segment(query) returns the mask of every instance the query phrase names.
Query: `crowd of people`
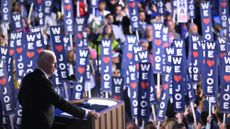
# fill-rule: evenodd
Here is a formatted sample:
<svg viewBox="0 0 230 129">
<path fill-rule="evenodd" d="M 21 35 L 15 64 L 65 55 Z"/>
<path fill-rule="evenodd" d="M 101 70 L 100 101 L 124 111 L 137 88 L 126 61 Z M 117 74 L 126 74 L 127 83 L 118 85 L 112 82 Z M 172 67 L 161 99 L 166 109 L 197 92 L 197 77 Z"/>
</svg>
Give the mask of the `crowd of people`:
<svg viewBox="0 0 230 129">
<path fill-rule="evenodd" d="M 84 29 L 88 34 L 87 38 L 90 52 L 90 60 L 96 60 L 101 55 L 99 42 L 104 38 L 110 38 L 112 41 L 112 47 L 113 53 L 112 58 L 113 66 L 112 64 L 113 77 L 117 77 L 121 76 L 121 67 L 122 47 L 126 40 L 125 35 L 129 35 L 131 34 L 136 35 L 136 32 L 133 32 L 131 26 L 130 17 L 127 4 L 124 0 L 99 0 L 98 7 L 93 14 L 89 6 L 90 1 L 80 1 L 79 5 L 79 9 L 75 9 L 78 3 L 74 0 L 73 5 L 74 14 L 74 18 L 78 14 L 75 12 L 79 11 L 81 17 L 85 17 L 86 18 Z M 153 38 L 153 29 L 152 22 L 161 22 L 163 17 L 164 26 L 168 27 L 169 45 L 173 44 L 173 39 L 183 39 L 185 42 L 185 48 L 188 57 L 188 36 L 191 34 L 197 34 L 201 35 L 201 26 L 199 10 L 199 0 L 196 1 L 196 19 L 193 24 L 191 20 L 186 23 L 182 23 L 178 24 L 172 16 L 172 10 L 170 0 L 166 0 L 164 14 L 162 17 L 157 10 L 157 2 L 148 0 L 137 0 L 139 13 L 138 12 L 139 24 L 138 36 L 140 40 L 139 43 L 143 48 L 143 50 L 147 50 L 150 52 L 151 62 L 153 62 L 151 57 Z M 186 106 L 184 113 L 175 113 L 172 108 L 172 104 L 168 103 L 166 117 L 165 121 L 161 122 L 160 128 L 163 129 L 216 129 L 230 129 L 230 114 L 226 114 L 226 123 L 223 123 L 223 115 L 220 111 L 218 105 L 214 110 L 213 114 L 210 116 L 204 106 L 204 102 L 206 98 L 202 90 L 201 84 L 199 84 L 195 92 L 196 98 L 195 104 L 196 124 L 194 121 L 192 111 L 190 106 Z M 34 26 L 39 26 L 38 12 L 33 11 L 29 20 L 28 17 L 31 3 L 27 1 L 22 3 L 15 1 L 12 4 L 12 9 L 11 13 L 15 13 L 17 12 L 22 13 L 23 23 L 23 32 L 30 32 L 30 28 Z M 43 37 L 50 37 L 50 32 L 49 27 L 52 26 L 60 25 L 64 26 L 64 17 L 62 13 L 61 0 L 54 0 L 53 2 L 51 15 L 46 17 L 43 33 Z M 134 122 L 129 111 L 130 104 L 125 103 L 127 111 L 126 116 L 126 129 L 137 129 L 142 125 Z M 78 57 L 76 57 L 75 45 L 67 49 L 67 62 L 74 65 Z M 3 47 L 8 45 L 8 35 L 12 31 L 10 27 L 6 33 L 1 26 L 0 37 L 0 43 Z M 219 36 L 226 36 L 219 22 L 214 20 L 213 31 L 216 39 Z M 157 128 L 157 121 L 155 121 L 151 118 L 149 122 L 145 124 L 145 129 L 153 129 Z M 213 8 L 213 12 L 215 11 L 216 1 L 212 1 Z M 96 74 L 95 69 L 91 69 L 93 77 Z M 93 80 L 92 85 L 96 85 L 97 80 Z M 212 15 L 218 16 L 216 12 Z M 97 86 L 92 86 L 93 90 Z M 187 31 L 182 31 L 182 28 Z"/>
</svg>

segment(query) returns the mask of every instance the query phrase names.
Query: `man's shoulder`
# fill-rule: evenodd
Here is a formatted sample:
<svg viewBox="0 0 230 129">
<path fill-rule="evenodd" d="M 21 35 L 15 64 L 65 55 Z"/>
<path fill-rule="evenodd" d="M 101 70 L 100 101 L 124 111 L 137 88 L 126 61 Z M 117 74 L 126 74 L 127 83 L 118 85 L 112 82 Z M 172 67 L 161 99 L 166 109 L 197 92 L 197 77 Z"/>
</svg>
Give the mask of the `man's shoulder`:
<svg viewBox="0 0 230 129">
<path fill-rule="evenodd" d="M 31 80 L 32 78 L 32 80 L 35 79 L 40 79 L 44 78 L 42 77 L 46 75 L 44 75 L 43 75 L 42 71 L 38 70 L 40 69 L 35 69 L 34 71 L 27 74 L 24 78 L 24 80 L 28 80 L 27 79 Z"/>
</svg>

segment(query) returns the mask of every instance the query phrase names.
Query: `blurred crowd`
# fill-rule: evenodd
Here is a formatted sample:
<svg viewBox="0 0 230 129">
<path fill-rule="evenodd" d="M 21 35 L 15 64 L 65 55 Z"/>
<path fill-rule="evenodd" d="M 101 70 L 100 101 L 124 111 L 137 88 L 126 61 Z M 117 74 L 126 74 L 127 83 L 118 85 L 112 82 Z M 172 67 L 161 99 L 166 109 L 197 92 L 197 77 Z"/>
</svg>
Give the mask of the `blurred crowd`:
<svg viewBox="0 0 230 129">
<path fill-rule="evenodd" d="M 112 58 L 113 66 L 112 64 L 113 77 L 117 77 L 121 76 L 121 67 L 122 47 L 126 40 L 125 35 L 131 34 L 136 35 L 132 30 L 130 21 L 130 17 L 127 4 L 124 0 L 99 0 L 98 8 L 95 10 L 95 14 L 92 13 L 92 9 L 88 6 L 91 0 L 86 1 L 80 0 L 78 9 L 76 8 L 77 2 L 73 0 L 74 9 L 74 17 L 76 17 L 78 10 L 80 16 L 86 18 L 84 29 L 88 34 L 88 41 L 91 61 L 96 60 L 101 56 L 100 48 L 101 49 L 99 42 L 104 38 L 110 38 L 112 41 L 112 47 L 113 53 Z M 153 29 L 152 22 L 163 21 L 164 25 L 168 28 L 169 34 L 169 44 L 171 45 L 174 39 L 181 39 L 185 40 L 186 53 L 188 53 L 188 36 L 191 34 L 197 34 L 201 35 L 201 27 L 199 5 L 199 0 L 196 1 L 196 19 L 192 22 L 191 20 L 186 23 L 177 23 L 172 15 L 172 10 L 170 1 L 166 0 L 164 15 L 161 17 L 157 10 L 157 3 L 149 0 L 138 0 L 139 18 L 139 28 L 138 32 L 139 38 L 139 43 L 143 48 L 143 50 L 149 50 L 151 59 L 153 36 Z M 230 114 L 226 114 L 226 123 L 223 123 L 223 115 L 219 110 L 218 106 L 214 109 L 213 113 L 210 117 L 205 109 L 204 102 L 206 98 L 203 93 L 201 85 L 198 85 L 196 92 L 195 110 L 196 116 L 196 124 L 194 121 L 190 105 L 188 105 L 183 113 L 174 113 L 171 102 L 169 103 L 165 122 L 161 122 L 160 127 L 162 129 L 226 129 L 230 129 Z M 21 13 L 23 20 L 23 32 L 30 32 L 30 28 L 34 26 L 39 26 L 38 12 L 34 10 L 31 14 L 30 20 L 28 18 L 31 2 L 26 0 L 22 3 L 15 1 L 12 4 L 11 13 Z M 64 26 L 64 18 L 61 6 L 61 0 L 53 0 L 52 10 L 51 15 L 46 16 L 42 34 L 45 39 L 49 39 L 50 35 L 49 27 L 59 25 Z M 7 46 L 8 42 L 8 36 L 12 29 L 9 24 L 9 27 L 6 31 L 1 24 L 0 37 L 0 46 Z M 75 45 L 74 45 L 67 49 L 67 62 L 74 65 L 77 59 L 75 52 Z M 218 20 L 213 23 L 213 31 L 216 39 L 219 36 L 226 36 Z M 141 124 L 137 125 L 132 119 L 129 112 L 126 116 L 127 125 L 126 123 L 126 129 L 138 129 Z M 157 122 L 152 119 L 147 123 L 145 125 L 144 129 L 153 129 L 157 128 Z M 213 16 L 218 16 L 215 0 L 211 0 L 213 11 Z M 93 77 L 96 74 L 95 69 L 92 68 L 91 73 Z M 47 40 L 47 47 L 49 50 L 49 40 Z M 95 85 L 96 81 L 92 80 L 91 84 Z M 129 110 L 129 104 L 126 104 L 126 109 Z"/>
</svg>

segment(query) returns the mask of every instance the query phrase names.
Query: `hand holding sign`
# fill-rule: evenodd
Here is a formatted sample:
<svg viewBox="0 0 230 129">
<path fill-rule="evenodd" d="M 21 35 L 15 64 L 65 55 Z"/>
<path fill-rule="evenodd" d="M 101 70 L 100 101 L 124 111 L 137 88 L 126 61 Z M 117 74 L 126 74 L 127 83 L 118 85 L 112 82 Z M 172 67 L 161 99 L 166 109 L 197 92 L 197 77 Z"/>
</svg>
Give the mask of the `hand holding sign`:
<svg viewBox="0 0 230 129">
<path fill-rule="evenodd" d="M 98 119 L 100 116 L 100 114 L 94 110 L 92 110 L 88 112 L 88 116 L 94 118 L 94 119 Z"/>
</svg>

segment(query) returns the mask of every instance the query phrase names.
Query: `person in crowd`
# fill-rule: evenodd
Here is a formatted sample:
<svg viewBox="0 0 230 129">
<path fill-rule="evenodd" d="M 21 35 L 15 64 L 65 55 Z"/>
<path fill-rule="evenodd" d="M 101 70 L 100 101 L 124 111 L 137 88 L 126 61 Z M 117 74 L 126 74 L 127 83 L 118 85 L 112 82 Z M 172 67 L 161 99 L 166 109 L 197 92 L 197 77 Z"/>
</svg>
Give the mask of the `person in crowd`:
<svg viewBox="0 0 230 129">
<path fill-rule="evenodd" d="M 177 33 L 175 28 L 176 26 L 174 21 L 173 20 L 169 20 L 168 22 L 167 20 L 167 24 L 169 36 L 169 44 L 172 45 L 174 39 L 180 39 L 180 35 Z"/>
<path fill-rule="evenodd" d="M 112 57 L 112 62 L 113 66 L 112 64 L 113 70 L 111 71 L 114 71 L 118 69 L 120 69 L 120 57 L 118 56 L 120 56 L 119 52 L 115 52 L 114 50 Z"/>
<path fill-rule="evenodd" d="M 112 13 L 110 14 L 113 14 L 114 15 L 116 11 L 115 12 L 116 8 L 115 10 L 117 4 L 120 2 L 117 0 L 106 0 L 107 9 Z"/>
<path fill-rule="evenodd" d="M 139 129 L 139 127 L 132 121 L 128 121 L 126 125 L 126 129 Z"/>
<path fill-rule="evenodd" d="M 125 40 L 125 36 L 122 30 L 123 29 L 118 26 L 119 25 L 114 24 L 114 15 L 110 14 L 108 14 L 108 16 L 107 14 L 104 22 L 104 26 L 105 25 L 111 24 L 112 26 L 113 34 L 116 40 L 123 42 L 121 43 L 125 42 L 126 38 Z"/>
<path fill-rule="evenodd" d="M 104 26 L 104 20 L 106 15 L 110 14 L 110 11 L 106 10 L 106 5 L 104 1 L 101 1 L 99 4 L 98 8 L 95 13 L 96 14 L 90 14 L 88 20 L 88 24 L 91 24 L 93 30 L 96 34 L 101 32 L 101 31 Z"/>
<path fill-rule="evenodd" d="M 178 123 L 180 124 L 176 124 L 173 128 L 174 129 L 186 129 L 185 125 L 182 123 Z"/>
<path fill-rule="evenodd" d="M 195 23 L 191 23 L 189 26 L 189 33 L 192 34 L 199 34 L 198 31 L 198 27 Z"/>
<path fill-rule="evenodd" d="M 144 39 L 141 39 L 140 42 L 140 46 L 142 46 L 142 49 L 145 50 L 149 50 L 148 47 L 149 49 L 149 44 L 148 40 Z"/>
<path fill-rule="evenodd" d="M 147 122 L 149 123 L 145 124 L 144 129 L 156 129 L 156 128 L 153 124 L 152 122 Z"/>
<path fill-rule="evenodd" d="M 67 59 L 67 63 L 69 74 L 70 76 L 74 74 L 74 67 L 76 62 L 75 59 L 76 59 L 75 56 L 75 49 L 73 48 L 69 48 L 71 49 L 67 50 L 67 55 L 66 53 Z"/>
<path fill-rule="evenodd" d="M 84 29 L 86 33 L 87 31 L 87 36 L 88 44 L 92 44 L 96 39 L 98 36 L 98 34 L 96 34 L 92 31 L 92 27 L 90 26 L 86 26 Z M 95 48 L 95 50 L 96 50 L 96 49 Z"/>
<path fill-rule="evenodd" d="M 146 15 L 144 11 L 139 11 L 139 22 L 140 28 L 139 26 L 140 31 L 139 29 L 140 34 L 139 32 L 140 37 L 144 38 L 142 37 L 144 37 L 143 33 L 144 34 L 147 24 L 146 20 L 145 22 L 146 18 Z"/>
<path fill-rule="evenodd" d="M 201 114 L 204 110 L 204 103 L 202 98 L 198 97 L 196 100 L 196 107 L 197 105 L 196 112 L 196 116 L 198 121 L 201 121 Z"/>
<path fill-rule="evenodd" d="M 111 39 L 112 43 L 112 50 L 118 50 L 119 48 L 119 43 L 115 38 L 113 34 L 112 26 L 113 25 L 110 24 L 106 25 L 103 29 L 103 33 L 99 35 L 96 41 L 96 42 L 91 43 L 90 45 L 93 49 L 98 50 L 97 52 L 99 56 L 100 54 L 101 56 L 101 45 L 100 43 L 102 39 Z"/>
<path fill-rule="evenodd" d="M 174 118 L 168 118 L 166 121 L 166 129 L 173 129 L 173 128 L 177 123 L 176 119 Z"/>
<path fill-rule="evenodd" d="M 8 39 L 7 35 L 4 35 L 3 32 L 3 27 L 1 25 L 0 30 L 0 46 L 7 46 L 8 44 L 7 39 Z"/>
<path fill-rule="evenodd" d="M 152 49 L 153 35 L 153 26 L 149 24 L 149 25 L 146 26 L 145 37 L 146 41 L 147 40 L 149 44 L 149 50 L 151 53 Z"/>
<path fill-rule="evenodd" d="M 74 116 L 82 119 L 85 117 L 90 116 L 94 118 L 98 118 L 99 116 L 100 115 L 96 112 L 92 111 L 87 111 L 73 105 L 68 102 L 56 93 L 52 87 L 52 83 L 50 82 L 49 77 L 54 74 L 55 71 L 57 66 L 56 65 L 57 61 L 54 52 L 53 52 L 49 50 L 43 50 L 39 55 L 37 61 L 37 67 L 33 72 L 26 75 L 23 79 L 21 83 L 21 87 L 19 91 L 18 98 L 20 105 L 21 103 L 22 109 L 22 118 L 21 129 L 51 129 L 53 125 L 54 121 L 54 107 L 60 108 L 64 111 L 69 113 Z"/>
<path fill-rule="evenodd" d="M 121 74 L 119 69 L 115 69 L 113 72 L 113 77 L 121 77 Z"/>
<path fill-rule="evenodd" d="M 189 30 L 185 35 L 184 42 L 185 40 L 185 45 L 186 57 L 188 57 L 189 53 L 189 40 L 191 39 L 189 39 L 191 35 L 196 35 L 200 36 L 198 32 L 198 27 L 195 23 L 191 23 L 190 25 L 189 23 Z"/>
<path fill-rule="evenodd" d="M 130 20 L 126 14 L 125 15 L 124 9 L 126 9 L 121 6 L 122 5 L 117 4 L 115 9 L 116 11 L 115 10 L 114 24 L 120 26 L 125 35 L 127 34 L 131 34 L 130 27 Z"/>
<path fill-rule="evenodd" d="M 153 62 L 153 58 L 151 50 L 150 52 L 149 49 L 149 44 L 148 39 L 147 41 L 144 37 L 144 39 L 141 39 L 139 43 L 141 44 L 139 45 L 143 48 L 141 49 L 144 50 L 149 51 L 150 64 L 151 63 Z"/>
<path fill-rule="evenodd" d="M 106 9 L 106 5 L 105 1 L 100 1 L 98 8 L 98 9 L 100 16 L 106 17 L 105 16 L 107 15 L 111 13 L 111 12 Z"/>
<path fill-rule="evenodd" d="M 11 8 L 12 14 L 21 14 L 21 13 L 22 9 L 21 11 L 22 7 L 21 9 L 22 5 L 17 1 L 14 1 L 12 5 L 12 10 Z M 22 27 L 23 30 L 19 29 L 15 30 L 12 29 L 14 29 L 13 26 L 14 22 L 11 22 L 10 25 L 10 30 L 13 31 L 19 32 L 22 31 L 27 30 L 26 26 L 27 28 L 26 24 L 27 26 L 26 18 L 21 15 L 22 23 L 23 24 Z M 27 32 L 29 31 L 24 31 Z"/>
<path fill-rule="evenodd" d="M 145 13 L 146 11 L 147 16 L 146 19 L 147 23 L 152 23 L 154 21 L 156 21 L 154 20 L 158 17 L 157 8 L 157 7 L 155 3 L 151 2 L 152 3 L 149 3 L 147 7 Z"/>
<path fill-rule="evenodd" d="M 17 13 L 15 12 L 20 13 L 21 11 L 21 6 L 19 2 L 15 1 L 14 1 L 12 5 L 12 13 Z"/>
</svg>

